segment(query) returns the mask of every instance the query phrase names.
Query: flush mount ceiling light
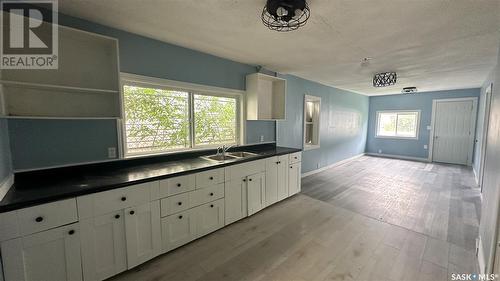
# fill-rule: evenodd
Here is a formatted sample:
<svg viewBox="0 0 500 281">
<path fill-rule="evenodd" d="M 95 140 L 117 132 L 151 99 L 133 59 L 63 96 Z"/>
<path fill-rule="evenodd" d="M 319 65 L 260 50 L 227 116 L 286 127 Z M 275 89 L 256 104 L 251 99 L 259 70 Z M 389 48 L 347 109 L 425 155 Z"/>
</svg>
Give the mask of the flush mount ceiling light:
<svg viewBox="0 0 500 281">
<path fill-rule="evenodd" d="M 374 75 L 373 80 L 373 86 L 376 87 L 383 87 L 390 86 L 396 84 L 397 79 L 397 75 L 396 72 L 386 72 L 382 73 L 379 73 Z"/>
<path fill-rule="evenodd" d="M 415 87 L 405 87 L 402 89 L 402 93 L 405 94 L 413 94 L 417 92 L 417 88 Z"/>
<path fill-rule="evenodd" d="M 281 32 L 285 32 L 295 30 L 305 25 L 310 15 L 310 10 L 306 1 L 304 0 L 268 0 L 262 12 L 261 16 L 263 24 L 269 28 L 269 29 Z"/>
</svg>

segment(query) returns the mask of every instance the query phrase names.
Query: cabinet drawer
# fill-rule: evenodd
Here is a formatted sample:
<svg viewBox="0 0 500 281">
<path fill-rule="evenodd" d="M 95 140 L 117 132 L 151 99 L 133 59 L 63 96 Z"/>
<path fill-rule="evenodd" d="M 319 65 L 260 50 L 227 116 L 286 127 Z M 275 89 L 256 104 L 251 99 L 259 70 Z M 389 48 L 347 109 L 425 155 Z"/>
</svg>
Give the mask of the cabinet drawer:
<svg viewBox="0 0 500 281">
<path fill-rule="evenodd" d="M 299 162 L 301 162 L 301 152 L 297 152 L 295 153 L 289 154 L 289 163 L 291 164 Z"/>
<path fill-rule="evenodd" d="M 123 188 L 82 196 L 77 198 L 78 208 L 78 212 L 80 219 L 84 218 L 88 218 L 100 215 L 138 205 L 145 203 L 150 202 L 151 198 L 150 192 L 155 182 L 148 182 Z"/>
<path fill-rule="evenodd" d="M 173 195 L 190 191 L 195 189 L 195 175 L 191 174 L 192 175 L 188 175 L 171 178 L 164 180 L 160 181 L 160 197 L 162 198 Z"/>
<path fill-rule="evenodd" d="M 75 199 L 64 200 L 55 202 L 18 210 L 18 216 L 20 232 L 21 235 L 27 235 L 60 226 L 78 221 L 76 201 Z"/>
<path fill-rule="evenodd" d="M 170 197 L 162 199 L 161 200 L 161 215 L 162 217 L 166 216 L 186 210 L 190 208 L 191 208 L 190 200 L 190 196 L 191 192 L 189 193 L 185 193 Z"/>
<path fill-rule="evenodd" d="M 260 159 L 262 160 L 258 160 L 241 164 L 234 165 L 229 167 L 225 168 L 225 177 L 226 181 L 235 180 L 233 179 L 238 179 L 238 180 L 246 176 L 259 173 L 265 171 L 265 167 L 266 159 Z"/>
<path fill-rule="evenodd" d="M 224 168 L 220 168 L 218 169 L 210 170 L 203 172 L 198 173 L 194 176 L 196 176 L 196 187 L 197 189 L 215 185 L 224 182 Z"/>
<path fill-rule="evenodd" d="M 216 185 L 195 191 L 190 193 L 190 202 L 192 207 L 193 207 L 209 202 L 219 199 L 224 197 L 224 183 L 223 183 Z"/>
</svg>

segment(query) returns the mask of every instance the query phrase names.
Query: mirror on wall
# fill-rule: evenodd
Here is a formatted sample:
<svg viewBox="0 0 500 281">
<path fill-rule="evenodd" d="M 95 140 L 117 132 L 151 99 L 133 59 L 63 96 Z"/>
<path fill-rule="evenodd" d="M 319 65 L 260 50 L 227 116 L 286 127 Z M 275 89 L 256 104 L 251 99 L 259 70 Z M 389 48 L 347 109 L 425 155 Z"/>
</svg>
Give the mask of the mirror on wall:
<svg viewBox="0 0 500 281">
<path fill-rule="evenodd" d="M 321 98 L 316 96 L 305 95 L 304 106 L 304 150 L 319 148 L 320 146 L 320 138 L 319 134 L 320 130 L 320 120 L 321 102 Z"/>
</svg>

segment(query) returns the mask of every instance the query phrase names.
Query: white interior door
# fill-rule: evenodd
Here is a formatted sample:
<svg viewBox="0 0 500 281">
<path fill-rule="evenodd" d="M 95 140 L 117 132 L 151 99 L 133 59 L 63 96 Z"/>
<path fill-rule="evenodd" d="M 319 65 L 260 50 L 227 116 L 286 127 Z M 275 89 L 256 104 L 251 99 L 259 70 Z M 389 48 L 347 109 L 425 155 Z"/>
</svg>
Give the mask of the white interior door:
<svg viewBox="0 0 500 281">
<path fill-rule="evenodd" d="M 471 165 L 472 160 L 473 142 L 475 125 L 476 109 L 476 100 L 470 99 L 451 100 L 435 101 L 434 116 L 433 149 L 432 160 L 436 162 L 450 163 L 455 164 Z"/>
</svg>

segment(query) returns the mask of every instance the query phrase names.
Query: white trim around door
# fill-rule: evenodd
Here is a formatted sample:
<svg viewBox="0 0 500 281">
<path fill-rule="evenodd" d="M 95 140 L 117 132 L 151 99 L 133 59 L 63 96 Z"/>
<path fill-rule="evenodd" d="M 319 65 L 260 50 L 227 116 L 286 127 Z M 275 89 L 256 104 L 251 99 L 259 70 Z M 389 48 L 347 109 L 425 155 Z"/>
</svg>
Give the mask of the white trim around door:
<svg viewBox="0 0 500 281">
<path fill-rule="evenodd" d="M 487 140 L 488 131 L 489 125 L 489 120 L 491 104 L 491 100 L 493 84 L 492 82 L 485 92 L 485 110 L 483 120 L 483 130 L 481 138 L 480 158 L 480 162 L 478 178 L 478 184 L 482 192 L 484 173 L 484 167 L 486 158 Z"/>
<path fill-rule="evenodd" d="M 433 100 L 432 112 L 431 123 L 431 129 L 429 143 L 429 155 L 428 159 L 430 163 L 434 161 L 434 153 L 433 151 L 435 147 L 434 143 L 435 137 L 435 130 L 436 114 L 437 114 L 436 110 L 438 103 L 445 102 L 471 101 L 472 101 L 471 119 L 471 123 L 469 141 L 467 161 L 467 167 L 472 165 L 474 145 L 475 133 L 477 114 L 477 109 L 478 97 L 466 97 L 464 98 L 437 99 Z"/>
</svg>

